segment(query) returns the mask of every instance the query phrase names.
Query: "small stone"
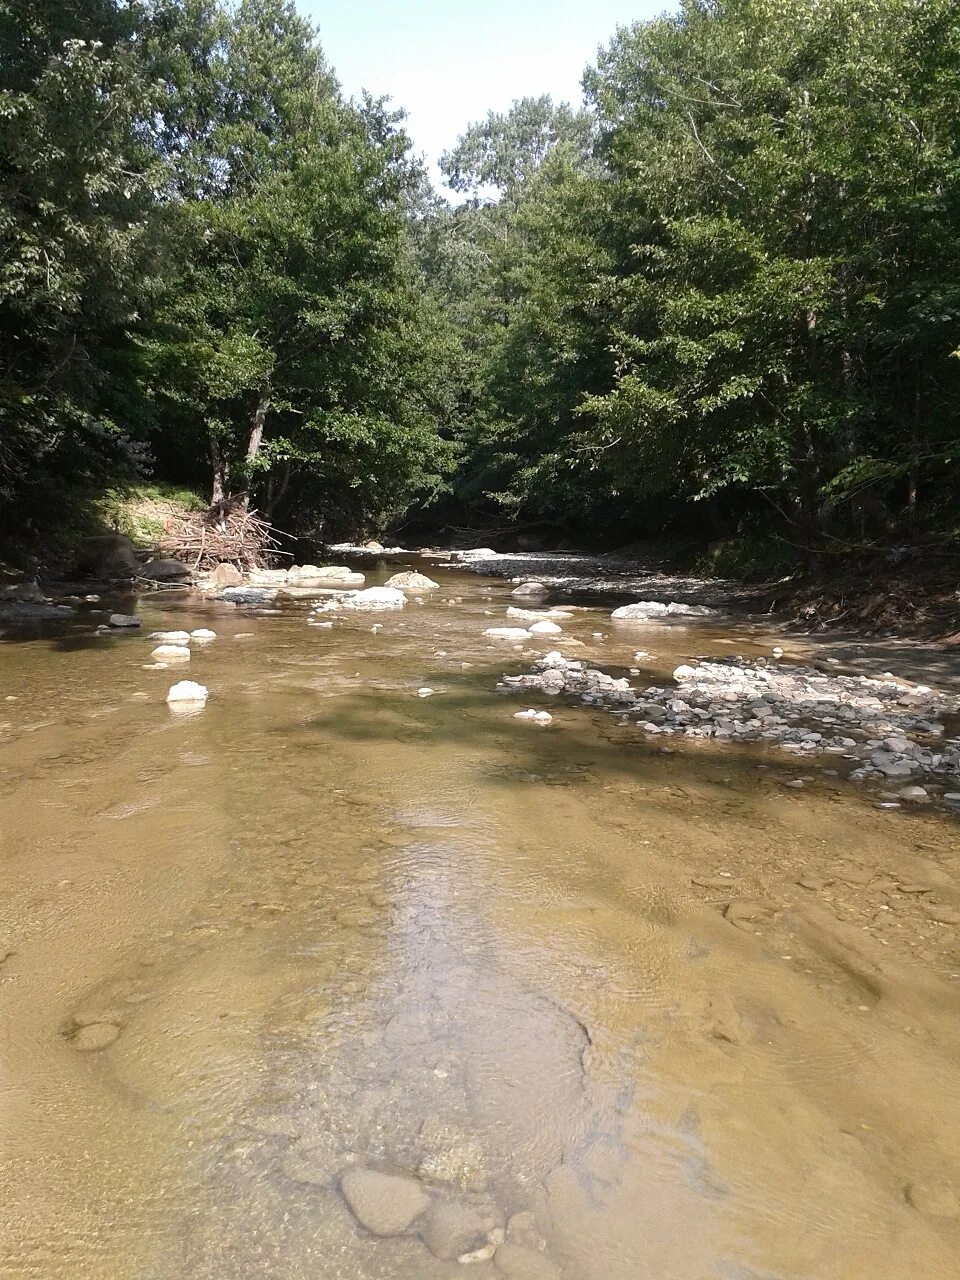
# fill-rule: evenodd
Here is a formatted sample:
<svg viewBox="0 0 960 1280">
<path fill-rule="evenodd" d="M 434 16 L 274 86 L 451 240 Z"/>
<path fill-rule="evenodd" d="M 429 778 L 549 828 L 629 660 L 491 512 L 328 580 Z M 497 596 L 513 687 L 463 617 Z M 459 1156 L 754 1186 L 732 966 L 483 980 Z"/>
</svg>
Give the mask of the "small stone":
<svg viewBox="0 0 960 1280">
<path fill-rule="evenodd" d="M 907 1202 L 919 1212 L 929 1216 L 945 1218 L 955 1218 L 960 1216 L 960 1198 L 954 1190 L 945 1185 L 912 1182 L 905 1187 L 905 1197 Z"/>
<path fill-rule="evenodd" d="M 806 785 L 802 779 L 793 779 L 784 783 L 785 786 L 792 789 L 801 789 Z"/>
<path fill-rule="evenodd" d="M 452 1260 L 481 1249 L 487 1244 L 487 1234 L 481 1218 L 469 1207 L 452 1202 L 441 1202 L 433 1204 L 420 1229 L 420 1235 L 425 1245 L 435 1257 L 446 1260 Z"/>
<path fill-rule="evenodd" d="M 493 627 L 485 630 L 483 634 L 490 637 L 511 640 L 523 640 L 529 638 L 530 633 L 526 628 L 504 627 Z"/>
<path fill-rule="evenodd" d="M 422 687 L 417 690 L 417 696 L 421 698 L 426 698 L 434 695 L 435 691 L 431 688 L 427 687 Z"/>
<path fill-rule="evenodd" d="M 183 630 L 176 630 L 172 631 L 158 631 L 150 633 L 147 638 L 165 643 L 180 645 L 187 645 L 190 639 L 190 633 Z"/>
<path fill-rule="evenodd" d="M 724 912 L 725 919 L 736 926 L 741 927 L 766 918 L 771 914 L 770 908 L 759 902 L 743 900 L 733 900 L 727 906 Z"/>
<path fill-rule="evenodd" d="M 208 641 L 216 638 L 217 633 L 212 630 L 204 628 L 199 628 L 190 632 L 190 639 L 197 641 Z"/>
<path fill-rule="evenodd" d="M 415 571 L 398 573 L 389 578 L 385 583 L 385 587 L 405 590 L 429 590 L 438 588 L 439 584 L 428 577 Z"/>
<path fill-rule="evenodd" d="M 903 788 L 897 793 L 901 799 L 913 801 L 923 800 L 927 797 L 928 793 L 924 787 L 918 786 L 908 786 Z"/>
<path fill-rule="evenodd" d="M 115 628 L 138 628 L 141 624 L 141 620 L 139 616 L 133 615 L 126 615 L 114 613 L 109 616 L 108 621 L 110 627 Z"/>
<path fill-rule="evenodd" d="M 110 1046 L 119 1037 L 119 1027 L 112 1023 L 104 1022 L 91 1022 L 79 1028 L 70 1039 L 70 1043 L 74 1049 L 83 1052 L 93 1052 L 102 1050 Z"/>
<path fill-rule="evenodd" d="M 388 1174 L 375 1170 L 358 1168 L 349 1170 L 341 1176 L 340 1186 L 342 1194 L 357 1221 L 372 1234 L 380 1236 L 394 1236 L 404 1233 L 432 1203 L 420 1182 L 409 1177 Z"/>
<path fill-rule="evenodd" d="M 529 628 L 530 634 L 545 635 L 556 635 L 562 633 L 562 627 L 555 623 L 549 620 L 541 620 L 531 624 Z"/>
</svg>

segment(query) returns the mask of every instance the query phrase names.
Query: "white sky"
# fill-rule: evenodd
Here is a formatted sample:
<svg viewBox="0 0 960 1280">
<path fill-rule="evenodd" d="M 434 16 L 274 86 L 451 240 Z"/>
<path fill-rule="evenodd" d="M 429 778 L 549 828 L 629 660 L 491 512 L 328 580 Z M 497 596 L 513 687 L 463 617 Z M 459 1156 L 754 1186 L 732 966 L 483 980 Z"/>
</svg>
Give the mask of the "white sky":
<svg viewBox="0 0 960 1280">
<path fill-rule="evenodd" d="M 595 59 L 597 48 L 611 39 L 618 26 L 652 16 L 669 6 L 657 0 L 402 0 L 298 0 L 299 7 L 317 23 L 325 53 L 348 95 L 367 89 L 376 95 L 387 95 L 408 113 L 408 128 L 416 146 L 434 163 L 472 121 L 482 119 L 490 109 L 505 110 L 515 98 L 550 93 L 556 100 L 581 101 L 580 80 L 584 67 Z"/>
</svg>

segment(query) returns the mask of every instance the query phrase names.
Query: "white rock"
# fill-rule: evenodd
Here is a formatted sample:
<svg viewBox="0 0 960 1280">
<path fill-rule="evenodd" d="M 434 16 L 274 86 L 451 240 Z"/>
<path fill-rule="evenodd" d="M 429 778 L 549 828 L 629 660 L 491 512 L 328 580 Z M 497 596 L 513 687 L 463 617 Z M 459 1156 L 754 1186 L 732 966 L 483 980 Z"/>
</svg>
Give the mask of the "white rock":
<svg viewBox="0 0 960 1280">
<path fill-rule="evenodd" d="M 406 603 L 406 597 L 402 591 L 388 587 L 372 587 L 345 597 L 325 607 L 330 607 L 360 611 L 401 609 Z"/>
<path fill-rule="evenodd" d="M 190 632 L 190 638 L 197 641 L 208 641 L 216 638 L 217 633 L 209 629 L 199 628 Z"/>
<path fill-rule="evenodd" d="M 531 634 L 540 635 L 556 635 L 562 633 L 562 627 L 555 623 L 549 620 L 542 620 L 531 624 L 529 630 Z"/>
<path fill-rule="evenodd" d="M 110 627 L 117 628 L 135 628 L 140 627 L 141 623 L 140 617 L 135 615 L 126 615 L 114 613 L 109 616 L 108 621 Z"/>
<path fill-rule="evenodd" d="M 150 633 L 147 638 L 153 640 L 174 644 L 188 644 L 190 637 L 190 633 L 180 630 L 173 631 L 159 631 Z"/>
<path fill-rule="evenodd" d="M 435 691 L 428 687 L 422 687 L 417 690 L 418 697 L 423 698 L 429 697 L 434 695 Z"/>
<path fill-rule="evenodd" d="M 550 723 L 553 717 L 549 712 L 532 709 L 527 710 L 514 713 L 513 718 L 544 725 Z"/>
<path fill-rule="evenodd" d="M 900 789 L 897 794 L 900 798 L 905 800 L 916 801 L 925 799 L 928 794 L 925 788 L 921 786 L 911 785 Z"/>
<path fill-rule="evenodd" d="M 575 616 L 572 612 L 559 609 L 533 610 L 509 606 L 506 611 L 506 616 L 527 621 L 542 620 L 554 620 L 567 619 Z"/>
<path fill-rule="evenodd" d="M 613 611 L 611 615 L 612 619 L 624 621 L 641 621 L 649 618 L 667 616 L 706 616 L 717 612 L 705 606 L 684 604 L 675 602 L 666 604 L 655 601 L 641 601 L 630 605 L 623 606 Z"/>
<path fill-rule="evenodd" d="M 158 660 L 169 661 L 189 661 L 191 657 L 191 652 L 189 648 L 185 646 L 172 644 L 161 644 L 152 651 L 151 657 Z"/>
<path fill-rule="evenodd" d="M 511 627 L 494 627 L 486 629 L 483 633 L 486 636 L 510 640 L 521 640 L 529 638 L 531 633 L 527 629 Z"/>
<path fill-rule="evenodd" d="M 205 702 L 208 696 L 208 691 L 206 687 L 193 681 L 183 680 L 172 686 L 168 692 L 166 700 L 169 703 L 192 702 Z"/>
</svg>

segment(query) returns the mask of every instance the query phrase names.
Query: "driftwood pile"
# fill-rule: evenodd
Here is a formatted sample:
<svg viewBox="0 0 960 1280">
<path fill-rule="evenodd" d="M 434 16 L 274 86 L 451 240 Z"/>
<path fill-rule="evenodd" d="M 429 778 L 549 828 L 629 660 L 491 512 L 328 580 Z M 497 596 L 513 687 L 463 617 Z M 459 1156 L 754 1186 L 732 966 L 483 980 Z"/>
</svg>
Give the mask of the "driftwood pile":
<svg viewBox="0 0 960 1280">
<path fill-rule="evenodd" d="M 241 571 L 267 567 L 277 555 L 281 555 L 278 531 L 256 511 L 247 508 L 241 503 L 222 503 L 201 512 L 191 512 L 169 518 L 158 549 L 162 554 L 183 561 L 194 573 L 214 570 L 219 563 L 228 562 L 235 564 Z"/>
</svg>

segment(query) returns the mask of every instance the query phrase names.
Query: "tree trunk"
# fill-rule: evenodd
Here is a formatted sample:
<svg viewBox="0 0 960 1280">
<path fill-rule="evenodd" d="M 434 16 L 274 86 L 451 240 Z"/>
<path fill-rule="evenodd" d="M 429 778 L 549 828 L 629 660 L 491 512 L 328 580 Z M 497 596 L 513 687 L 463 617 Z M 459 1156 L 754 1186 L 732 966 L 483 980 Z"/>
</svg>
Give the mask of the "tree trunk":
<svg viewBox="0 0 960 1280">
<path fill-rule="evenodd" d="M 270 388 L 269 383 L 265 383 L 260 392 L 251 422 L 245 459 L 248 491 L 249 490 L 253 464 L 259 452 L 261 446 L 269 404 Z M 245 505 L 249 505 L 249 491 L 245 498 Z"/>
<path fill-rule="evenodd" d="M 212 483 L 211 506 L 221 506 L 228 496 L 229 486 L 229 465 L 218 441 L 212 434 L 209 438 L 209 447 L 212 469 Z"/>
</svg>

